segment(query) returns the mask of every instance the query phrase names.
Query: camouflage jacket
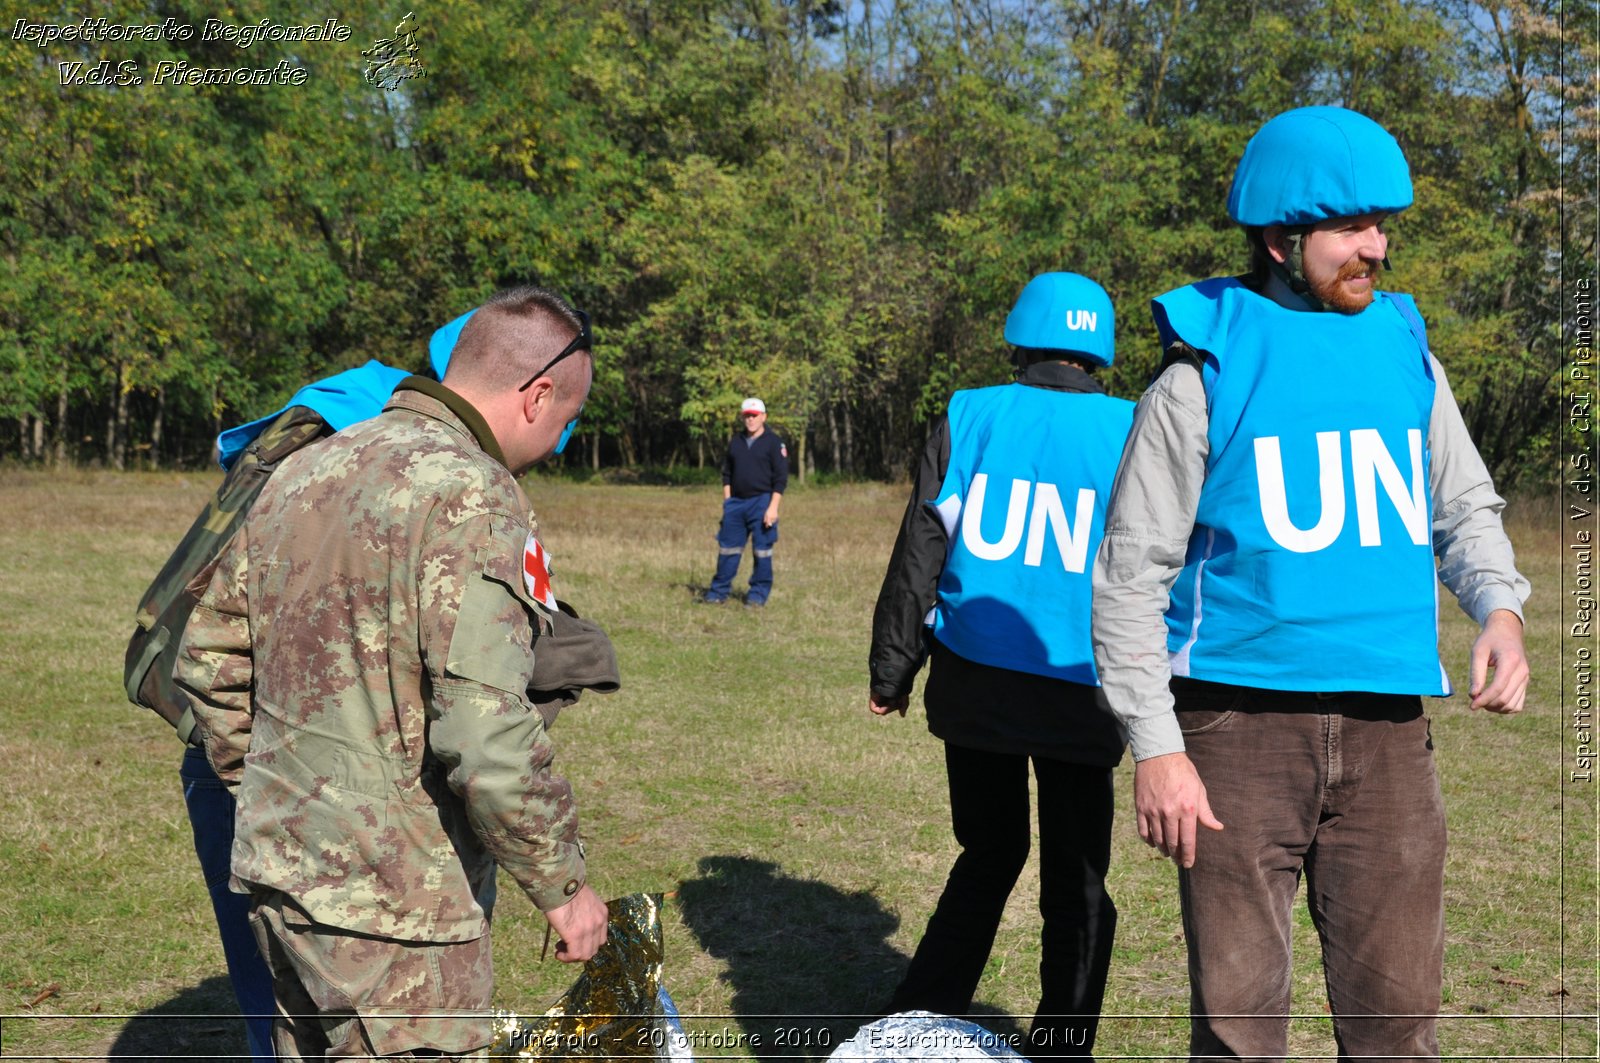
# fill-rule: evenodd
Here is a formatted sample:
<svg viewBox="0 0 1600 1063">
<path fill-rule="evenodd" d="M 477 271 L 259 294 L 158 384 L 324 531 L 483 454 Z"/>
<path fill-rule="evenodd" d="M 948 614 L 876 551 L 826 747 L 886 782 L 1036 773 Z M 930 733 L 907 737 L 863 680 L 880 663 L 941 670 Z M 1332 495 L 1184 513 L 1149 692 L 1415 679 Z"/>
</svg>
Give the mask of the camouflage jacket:
<svg viewBox="0 0 1600 1063">
<path fill-rule="evenodd" d="M 466 941 L 487 932 L 485 915 L 474 898 L 497 861 L 544 911 L 562 905 L 583 885 L 585 873 L 571 788 L 549 770 L 553 754 L 541 716 L 527 701 L 535 633 L 549 622 L 524 581 L 524 557 L 531 535 L 528 501 L 507 469 L 491 431 L 469 404 L 437 383 L 413 377 L 401 384 L 381 415 L 293 455 L 268 483 L 239 533 L 219 557 L 180 644 L 174 678 L 190 704 L 213 766 L 239 799 L 231 870 L 241 884 L 283 890 L 319 922 L 401 941 Z"/>
</svg>

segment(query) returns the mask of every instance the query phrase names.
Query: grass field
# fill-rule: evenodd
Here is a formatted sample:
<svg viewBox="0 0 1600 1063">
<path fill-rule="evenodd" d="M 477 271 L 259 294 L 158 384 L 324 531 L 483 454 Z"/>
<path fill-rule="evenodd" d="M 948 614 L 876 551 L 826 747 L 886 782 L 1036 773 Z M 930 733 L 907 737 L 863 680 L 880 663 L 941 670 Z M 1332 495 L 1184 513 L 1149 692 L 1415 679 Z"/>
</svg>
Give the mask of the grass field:
<svg viewBox="0 0 1600 1063">
<path fill-rule="evenodd" d="M 855 1029 L 843 1016 L 876 1010 L 902 973 L 953 859 L 940 749 L 919 717 L 875 719 L 864 709 L 869 618 L 904 497 L 904 488 L 867 485 L 794 491 L 785 503 L 774 596 L 765 611 L 691 604 L 710 574 L 719 492 L 712 488 L 598 487 L 534 480 L 528 485 L 556 563 L 557 590 L 607 627 L 617 645 L 625 689 L 568 710 L 554 728 L 558 766 L 577 790 L 596 888 L 606 897 L 640 890 L 676 893 L 666 908 L 666 984 L 694 1032 L 762 1048 L 702 1048 L 701 1057 L 793 1054 L 775 1045 L 778 1030 L 796 1030 L 799 1051 L 821 1056 Z M 137 596 L 216 483 L 209 475 L 0 472 L 0 760 L 11 773 L 0 793 L 0 1001 L 4 1057 L 222 1057 L 245 1051 L 176 779 L 181 748 L 156 716 L 127 706 L 121 687 L 122 654 Z M 1512 521 L 1521 564 L 1537 588 L 1528 613 L 1534 683 L 1528 713 L 1510 720 L 1469 713 L 1461 697 L 1429 704 L 1451 828 L 1443 1050 L 1454 1058 L 1595 1057 L 1596 989 L 1595 785 L 1565 782 L 1575 742 L 1561 703 L 1561 549 L 1553 508 Z M 1100 1058 L 1182 1056 L 1186 1047 L 1187 988 L 1173 869 L 1133 834 L 1127 764 L 1121 769 L 1112 892 L 1122 916 L 1099 1046 Z M 1037 880 L 1031 865 L 1008 908 L 976 1008 L 999 1033 L 1025 1032 L 1037 996 Z M 574 970 L 538 959 L 544 922 L 504 877 L 494 932 L 499 1004 L 523 1014 L 541 1012 L 569 983 Z M 1333 1055 L 1313 931 L 1303 910 L 1298 919 L 1293 1051 L 1302 1058 Z M 1471 627 L 1445 597 L 1444 654 L 1452 676 L 1464 686 Z"/>
</svg>

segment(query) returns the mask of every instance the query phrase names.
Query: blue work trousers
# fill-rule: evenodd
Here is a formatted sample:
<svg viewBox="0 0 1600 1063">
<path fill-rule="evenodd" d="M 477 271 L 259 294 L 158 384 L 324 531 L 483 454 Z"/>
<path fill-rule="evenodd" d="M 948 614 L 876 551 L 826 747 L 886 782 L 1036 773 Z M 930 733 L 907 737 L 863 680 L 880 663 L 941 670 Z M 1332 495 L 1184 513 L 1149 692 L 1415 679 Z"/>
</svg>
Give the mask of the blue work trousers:
<svg viewBox="0 0 1600 1063">
<path fill-rule="evenodd" d="M 235 833 L 236 800 L 213 771 L 202 750 L 190 745 L 185 751 L 180 774 L 195 847 L 213 907 L 237 1004 L 245 1017 L 249 1050 L 254 1061 L 276 1061 L 272 1042 L 272 1029 L 275 1007 L 271 975 L 259 951 L 249 922 L 250 898 L 229 889 L 231 854 Z"/>
<path fill-rule="evenodd" d="M 752 541 L 754 557 L 747 602 L 756 605 L 763 604 L 769 596 L 772 582 L 772 553 L 778 538 L 778 523 L 763 528 L 762 519 L 771 501 L 771 493 L 764 494 L 742 498 L 731 497 L 725 500 L 722 520 L 717 537 L 719 553 L 716 573 L 706 597 L 708 601 L 721 601 L 727 598 L 739 566 L 747 539 Z"/>
</svg>

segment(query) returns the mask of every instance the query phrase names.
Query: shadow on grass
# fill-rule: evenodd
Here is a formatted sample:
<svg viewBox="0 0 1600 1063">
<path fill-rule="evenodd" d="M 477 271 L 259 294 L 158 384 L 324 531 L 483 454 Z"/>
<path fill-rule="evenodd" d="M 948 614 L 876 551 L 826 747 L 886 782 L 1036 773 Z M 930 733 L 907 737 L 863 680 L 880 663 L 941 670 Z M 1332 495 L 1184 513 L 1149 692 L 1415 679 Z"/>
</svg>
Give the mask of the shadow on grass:
<svg viewBox="0 0 1600 1063">
<path fill-rule="evenodd" d="M 105 1058 L 116 1060 L 140 1060 L 163 1061 L 181 1057 L 188 1063 L 205 1063 L 250 1059 L 244 1021 L 236 1014 L 237 1007 L 229 979 L 223 976 L 215 976 L 180 991 L 172 999 L 148 1009 L 128 1021 L 106 1052 Z"/>
<path fill-rule="evenodd" d="M 677 900 L 684 922 L 708 953 L 728 964 L 723 978 L 732 988 L 731 1005 L 753 1056 L 763 1059 L 825 1056 L 883 1007 L 909 960 L 886 940 L 898 928 L 898 919 L 867 892 L 846 893 L 821 881 L 784 876 L 773 862 L 738 856 L 709 856 L 698 861 L 699 876 L 681 883 Z"/>
</svg>

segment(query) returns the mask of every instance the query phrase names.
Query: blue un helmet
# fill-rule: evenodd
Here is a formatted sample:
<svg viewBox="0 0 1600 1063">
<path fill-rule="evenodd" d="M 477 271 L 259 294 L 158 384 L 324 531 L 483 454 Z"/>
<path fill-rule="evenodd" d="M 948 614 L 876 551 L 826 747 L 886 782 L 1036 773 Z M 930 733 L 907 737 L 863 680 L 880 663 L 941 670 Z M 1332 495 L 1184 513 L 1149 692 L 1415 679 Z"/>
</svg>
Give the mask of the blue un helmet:
<svg viewBox="0 0 1600 1063">
<path fill-rule="evenodd" d="M 1037 275 L 1024 287 L 1005 322 L 1004 339 L 1015 347 L 1062 352 L 1073 355 L 1099 366 L 1110 366 L 1114 359 L 1114 315 L 1111 300 L 1103 288 L 1088 278 L 1071 272 L 1052 272 Z"/>
<path fill-rule="evenodd" d="M 1293 109 L 1270 119 L 1249 141 L 1236 170 L 1228 201 L 1229 216 L 1252 232 L 1252 244 L 1260 243 L 1259 230 L 1272 225 L 1285 226 L 1289 252 L 1283 264 L 1260 252 L 1270 273 L 1277 275 L 1314 310 L 1328 309 L 1310 288 L 1303 269 L 1303 242 L 1308 228 L 1327 219 L 1402 211 L 1414 201 L 1409 166 L 1397 142 L 1384 128 L 1370 118 L 1347 108 L 1322 106 Z"/>
<path fill-rule="evenodd" d="M 1294 109 L 1272 118 L 1249 140 L 1235 173 L 1228 200 L 1229 217 L 1243 226 L 1307 226 L 1332 218 L 1398 212 L 1413 204 L 1413 193 L 1409 167 L 1397 142 L 1382 126 L 1360 113 L 1340 107 L 1317 106 Z"/>
</svg>

